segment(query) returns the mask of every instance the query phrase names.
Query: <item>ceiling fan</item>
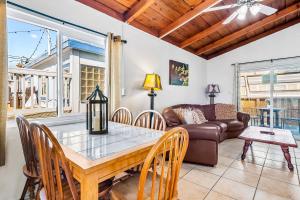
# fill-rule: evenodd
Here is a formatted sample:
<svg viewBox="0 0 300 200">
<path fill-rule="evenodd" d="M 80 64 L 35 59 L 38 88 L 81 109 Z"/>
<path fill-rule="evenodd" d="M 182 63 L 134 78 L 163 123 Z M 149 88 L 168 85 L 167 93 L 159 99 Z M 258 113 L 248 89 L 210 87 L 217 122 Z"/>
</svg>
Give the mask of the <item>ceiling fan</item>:
<svg viewBox="0 0 300 200">
<path fill-rule="evenodd" d="M 267 15 L 271 15 L 278 11 L 277 10 L 277 9 L 264 5 L 258 2 L 262 2 L 264 0 L 237 0 L 237 3 L 228 5 L 213 7 L 208 8 L 203 12 L 208 12 L 220 10 L 233 8 L 238 7 L 238 9 L 233 12 L 223 23 L 223 24 L 227 24 L 234 20 L 236 17 L 240 20 L 244 20 L 246 17 L 248 11 L 249 9 L 252 15 L 257 15 L 259 12 L 264 14 Z"/>
</svg>

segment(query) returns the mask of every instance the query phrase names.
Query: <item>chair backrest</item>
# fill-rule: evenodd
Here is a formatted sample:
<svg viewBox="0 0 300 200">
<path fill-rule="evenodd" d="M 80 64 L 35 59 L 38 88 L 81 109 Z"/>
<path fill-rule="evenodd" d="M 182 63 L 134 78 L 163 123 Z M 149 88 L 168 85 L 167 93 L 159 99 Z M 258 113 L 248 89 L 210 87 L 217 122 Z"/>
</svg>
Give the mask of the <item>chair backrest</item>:
<svg viewBox="0 0 300 200">
<path fill-rule="evenodd" d="M 38 161 L 35 147 L 33 141 L 33 136 L 30 130 L 30 125 L 28 121 L 22 116 L 18 116 L 17 115 L 16 120 L 18 127 L 21 141 L 27 170 L 33 175 L 39 176 L 38 175 Z"/>
<path fill-rule="evenodd" d="M 150 199 L 152 200 L 157 199 L 161 200 L 162 199 L 168 200 L 175 199 L 177 195 L 177 187 L 181 166 L 188 147 L 189 137 L 186 129 L 178 127 L 170 130 L 163 135 L 160 139 L 153 147 L 150 151 L 145 160 L 141 173 L 139 181 L 138 191 L 138 195 L 137 199 L 140 200 L 144 199 L 144 189 L 146 186 L 147 178 L 151 173 L 152 177 L 151 176 L 152 183 L 148 185 L 150 185 Z M 151 171 L 148 169 L 152 168 Z"/>
<path fill-rule="evenodd" d="M 114 111 L 114 112 L 112 116 L 112 120 L 113 122 L 117 122 L 119 123 L 131 125 L 132 123 L 132 114 L 129 109 L 124 107 L 121 107 Z"/>
<path fill-rule="evenodd" d="M 166 128 L 166 124 L 165 120 L 162 115 L 158 112 L 153 110 L 146 110 L 142 112 L 136 117 L 136 118 L 133 125 L 136 126 L 147 128 L 164 131 Z"/>
<path fill-rule="evenodd" d="M 62 186 L 62 174 L 63 172 L 67 180 L 68 186 L 74 200 L 79 200 L 79 196 L 76 189 L 68 164 L 67 160 L 62 149 L 57 140 L 49 129 L 49 128 L 42 124 L 38 123 L 31 123 L 30 128 L 31 132 L 33 133 L 34 141 L 38 154 L 39 158 L 40 168 L 43 185 L 46 195 L 47 200 L 52 200 L 56 199 L 63 200 L 64 198 L 64 190 Z"/>
</svg>

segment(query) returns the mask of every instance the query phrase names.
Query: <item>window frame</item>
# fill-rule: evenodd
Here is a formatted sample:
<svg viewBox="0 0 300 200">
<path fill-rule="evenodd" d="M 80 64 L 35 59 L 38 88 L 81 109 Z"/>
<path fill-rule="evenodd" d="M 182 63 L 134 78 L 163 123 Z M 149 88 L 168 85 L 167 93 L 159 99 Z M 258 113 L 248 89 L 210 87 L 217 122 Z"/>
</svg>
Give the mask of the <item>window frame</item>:
<svg viewBox="0 0 300 200">
<path fill-rule="evenodd" d="M 95 44 L 100 44 L 102 39 L 103 46 L 99 45 L 105 49 L 105 59 L 101 68 L 105 68 L 105 82 L 104 80 L 105 89 L 104 93 L 107 94 L 108 92 L 108 69 L 107 58 L 108 52 L 106 47 L 107 39 L 104 35 L 97 34 L 93 32 L 70 26 L 62 24 L 56 22 L 50 18 L 39 16 L 37 14 L 29 12 L 12 7 L 8 4 L 7 11 L 7 19 L 13 19 L 22 22 L 27 23 L 56 31 L 57 35 L 56 39 L 57 51 L 57 67 L 56 71 L 57 75 L 56 85 L 57 97 L 57 116 L 58 118 L 70 115 L 64 113 L 64 107 L 63 102 L 64 94 L 63 55 L 63 37 L 65 36 L 71 38 L 77 39 L 84 42 L 93 43 L 98 40 L 100 42 Z M 78 100 L 81 105 L 81 100 L 80 96 Z M 82 78 L 79 76 L 79 80 Z M 82 75 L 79 73 L 80 76 Z M 77 114 L 81 113 L 74 113 Z"/>
</svg>

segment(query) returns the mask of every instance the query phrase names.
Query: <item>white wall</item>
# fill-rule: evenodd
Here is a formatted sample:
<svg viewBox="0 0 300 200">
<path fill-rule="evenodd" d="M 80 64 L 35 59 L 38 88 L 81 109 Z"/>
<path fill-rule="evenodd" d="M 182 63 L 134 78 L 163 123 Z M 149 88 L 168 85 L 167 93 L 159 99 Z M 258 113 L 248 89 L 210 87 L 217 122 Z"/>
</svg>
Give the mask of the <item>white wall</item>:
<svg viewBox="0 0 300 200">
<path fill-rule="evenodd" d="M 204 90 L 206 83 L 206 61 L 186 51 L 176 47 L 153 36 L 139 30 L 127 24 L 125 24 L 76 1 L 70 0 L 58 1 L 60 0 L 45 1 L 33 0 L 35 1 L 19 0 L 14 0 L 13 2 L 49 15 L 105 33 L 110 32 L 121 35 L 128 43 L 124 45 L 124 54 L 123 63 L 125 74 L 125 84 L 126 96 L 122 98 L 122 105 L 128 107 L 136 115 L 141 111 L 150 107 L 150 101 L 146 91 L 142 89 L 143 80 L 146 73 L 158 73 L 161 77 L 162 81 L 163 91 L 159 91 L 155 101 L 155 108 L 160 111 L 167 106 L 179 103 L 205 103 Z M 188 87 L 168 86 L 168 68 L 170 59 L 186 63 L 190 65 L 190 82 Z"/>
<path fill-rule="evenodd" d="M 128 40 L 129 44 L 124 46 L 125 62 L 125 75 L 126 95 L 123 99 L 122 104 L 129 107 L 133 112 L 135 114 L 145 109 L 149 109 L 150 103 L 149 97 L 147 95 L 148 92 L 142 89 L 143 81 L 146 73 L 158 73 L 161 77 L 163 90 L 157 92 L 158 94 L 155 100 L 155 108 L 160 111 L 167 106 L 168 106 L 180 103 L 198 103 L 200 104 L 205 102 L 204 93 L 204 89 L 206 85 L 206 73 L 205 60 L 199 58 L 191 54 L 147 34 L 145 34 L 127 25 L 124 29 L 124 38 Z M 189 64 L 190 68 L 189 87 L 171 86 L 169 84 L 169 60 L 172 59 Z"/>
<path fill-rule="evenodd" d="M 216 97 L 215 101 L 225 103 L 233 103 L 233 75 L 234 73 L 233 68 L 231 65 L 235 63 L 239 63 L 256 61 L 268 59 L 284 58 L 285 57 L 300 56 L 300 24 L 298 24 L 264 38 L 261 39 L 239 48 L 222 55 L 211 60 L 207 61 L 207 79 L 208 83 L 216 83 L 220 85 L 221 93 Z"/>
</svg>

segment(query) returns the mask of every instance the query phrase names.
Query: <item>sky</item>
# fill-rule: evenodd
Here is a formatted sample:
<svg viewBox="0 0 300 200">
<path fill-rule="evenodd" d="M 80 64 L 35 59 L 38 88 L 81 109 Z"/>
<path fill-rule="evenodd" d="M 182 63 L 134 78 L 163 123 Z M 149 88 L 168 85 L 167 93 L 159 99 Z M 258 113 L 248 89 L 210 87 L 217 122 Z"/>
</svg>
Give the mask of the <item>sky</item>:
<svg viewBox="0 0 300 200">
<path fill-rule="evenodd" d="M 20 62 L 19 58 L 24 56 L 28 58 L 31 56 L 36 48 L 37 46 L 37 49 L 32 58 L 35 58 L 42 54 L 46 52 L 48 48 L 48 41 L 47 32 L 45 28 L 27 23 L 19 21 L 12 19 L 8 19 L 7 23 L 8 31 L 8 46 L 9 64 L 8 62 L 10 68 L 14 68 L 18 62 Z M 55 48 L 56 42 L 56 31 L 50 30 L 51 46 Z M 13 59 L 9 57 L 17 55 L 18 59 Z M 41 38 L 41 41 L 39 45 L 38 44 Z M 26 31 L 24 32 L 18 32 L 20 31 Z M 43 34 L 44 30 L 46 32 Z"/>
</svg>

